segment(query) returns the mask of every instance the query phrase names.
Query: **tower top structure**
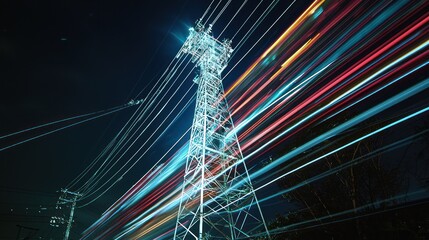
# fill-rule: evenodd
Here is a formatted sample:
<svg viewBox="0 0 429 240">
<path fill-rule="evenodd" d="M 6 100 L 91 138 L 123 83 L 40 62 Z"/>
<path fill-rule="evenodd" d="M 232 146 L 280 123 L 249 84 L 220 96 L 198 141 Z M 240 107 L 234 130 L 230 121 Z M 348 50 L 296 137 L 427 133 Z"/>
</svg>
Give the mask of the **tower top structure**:
<svg viewBox="0 0 429 240">
<path fill-rule="evenodd" d="M 178 57 L 182 54 L 190 54 L 192 57 L 192 62 L 197 64 L 201 69 L 201 71 L 206 71 L 213 74 L 220 75 L 227 65 L 229 59 L 233 50 L 231 46 L 231 40 L 226 39 L 222 41 L 220 41 L 212 36 L 212 25 L 209 25 L 206 29 L 203 25 L 200 20 L 196 22 L 196 26 L 189 29 L 189 35 L 186 40 L 182 48 L 177 56 Z"/>
</svg>

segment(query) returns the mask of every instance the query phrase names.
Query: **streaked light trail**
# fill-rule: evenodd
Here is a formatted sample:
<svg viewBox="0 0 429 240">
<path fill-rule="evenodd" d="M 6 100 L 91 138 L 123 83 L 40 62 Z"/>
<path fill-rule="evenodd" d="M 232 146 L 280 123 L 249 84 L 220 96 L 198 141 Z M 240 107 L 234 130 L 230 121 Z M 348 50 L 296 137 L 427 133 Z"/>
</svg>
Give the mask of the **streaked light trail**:
<svg viewBox="0 0 429 240">
<path fill-rule="evenodd" d="M 260 161 L 258 157 L 274 152 L 303 133 L 303 129 L 316 128 L 325 121 L 348 110 L 352 110 L 357 113 L 350 118 L 281 156 L 265 166 L 252 169 L 251 178 L 260 185 L 255 186 L 255 192 L 264 189 L 286 176 L 319 161 L 358 142 L 404 123 L 412 118 L 425 114 L 429 111 L 429 102 L 420 100 L 428 95 L 429 81 L 427 74 L 429 51 L 428 26 L 429 16 L 426 10 L 429 3 L 424 1 L 412 2 L 404 0 L 375 2 L 345 1 L 320 1 L 316 0 L 289 26 L 285 26 L 284 32 L 255 59 L 231 85 L 226 92 L 236 126 L 233 133 L 238 135 L 248 166 Z M 101 216 L 84 234 L 83 239 L 129 238 L 134 239 L 171 239 L 173 232 L 187 150 L 186 144 L 166 161 L 153 168 Z M 338 135 L 350 132 L 359 133 L 359 124 L 375 117 L 393 120 L 373 131 L 361 134 L 328 153 L 312 156 L 312 160 L 304 162 L 299 161 L 306 151 L 318 146 L 324 141 Z M 407 113 L 399 108 L 400 104 L 414 102 L 413 112 Z M 334 170 L 319 175 L 308 181 L 316 181 L 332 173 Z M 392 144 L 381 149 L 387 151 L 399 145 Z M 213 169 L 213 174 L 222 174 L 226 170 Z M 266 202 L 281 193 L 261 199 Z M 281 167 L 294 162 L 295 168 Z M 346 168 L 347 164 L 337 168 Z M 285 231 L 278 229 L 273 232 Z"/>
</svg>

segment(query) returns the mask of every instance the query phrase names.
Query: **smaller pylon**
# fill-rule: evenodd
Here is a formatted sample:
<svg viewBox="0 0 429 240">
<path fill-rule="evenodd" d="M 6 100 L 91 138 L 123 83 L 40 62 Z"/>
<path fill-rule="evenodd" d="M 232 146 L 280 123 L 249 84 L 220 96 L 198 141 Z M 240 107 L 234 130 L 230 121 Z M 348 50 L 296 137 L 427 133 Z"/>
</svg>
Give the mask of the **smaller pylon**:
<svg viewBox="0 0 429 240">
<path fill-rule="evenodd" d="M 69 238 L 73 220 L 74 212 L 76 204 L 78 198 L 83 197 L 81 196 L 83 195 L 78 192 L 73 192 L 69 191 L 66 189 L 61 189 L 61 195 L 58 200 L 57 205 L 62 205 L 66 204 L 71 203 L 71 208 L 69 218 L 67 222 L 66 220 L 67 226 L 64 236 L 63 240 L 68 240 Z M 52 218 L 51 220 L 51 224 L 53 227 L 52 222 Z M 64 217 L 62 220 L 64 221 Z M 58 226 L 59 225 L 55 226 L 58 227 Z"/>
</svg>

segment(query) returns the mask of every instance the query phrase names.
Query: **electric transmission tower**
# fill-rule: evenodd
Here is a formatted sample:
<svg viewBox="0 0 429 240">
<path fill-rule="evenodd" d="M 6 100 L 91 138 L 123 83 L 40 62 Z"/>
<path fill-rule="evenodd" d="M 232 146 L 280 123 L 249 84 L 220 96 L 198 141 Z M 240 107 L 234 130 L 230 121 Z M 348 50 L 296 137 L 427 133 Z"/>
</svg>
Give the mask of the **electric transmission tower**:
<svg viewBox="0 0 429 240">
<path fill-rule="evenodd" d="M 182 189 L 180 203 L 174 235 L 174 239 L 247 239 L 257 231 L 265 231 L 268 239 L 269 234 L 244 161 L 241 161 L 243 157 L 228 107 L 221 79 L 221 73 L 226 66 L 232 51 L 230 40 L 219 41 L 211 35 L 211 24 L 206 28 L 198 21 L 195 28 L 190 28 L 190 33 L 179 54 L 190 54 L 193 62 L 199 66 L 201 72 L 193 81 L 198 84 L 196 104 Z"/>
</svg>

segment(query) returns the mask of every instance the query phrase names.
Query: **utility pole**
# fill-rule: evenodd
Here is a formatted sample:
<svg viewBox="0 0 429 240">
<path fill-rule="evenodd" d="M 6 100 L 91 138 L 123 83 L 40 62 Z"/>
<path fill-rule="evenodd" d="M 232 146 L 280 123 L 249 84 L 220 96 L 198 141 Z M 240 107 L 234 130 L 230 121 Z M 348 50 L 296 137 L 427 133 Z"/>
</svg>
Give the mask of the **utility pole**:
<svg viewBox="0 0 429 240">
<path fill-rule="evenodd" d="M 200 69 L 200 75 L 193 80 L 198 86 L 196 104 L 182 189 L 182 191 L 174 235 L 174 239 L 194 239 L 199 240 L 212 239 L 229 239 L 248 238 L 256 231 L 265 231 L 268 239 L 269 235 L 264 218 L 251 182 L 238 140 L 223 89 L 221 73 L 226 66 L 232 52 L 231 41 L 225 39 L 222 43 L 211 35 L 211 24 L 206 28 L 198 21 L 195 28 L 191 28 L 189 35 L 177 57 L 183 54 L 189 54 Z"/>
<path fill-rule="evenodd" d="M 61 189 L 61 192 L 62 194 L 59 199 L 60 204 L 64 204 L 71 203 L 71 208 L 70 212 L 69 219 L 67 222 L 67 227 L 64 236 L 63 240 L 68 240 L 69 238 L 70 233 L 72 225 L 74 213 L 75 208 L 77 199 L 83 195 L 81 193 L 68 191 L 67 189 Z"/>
</svg>

